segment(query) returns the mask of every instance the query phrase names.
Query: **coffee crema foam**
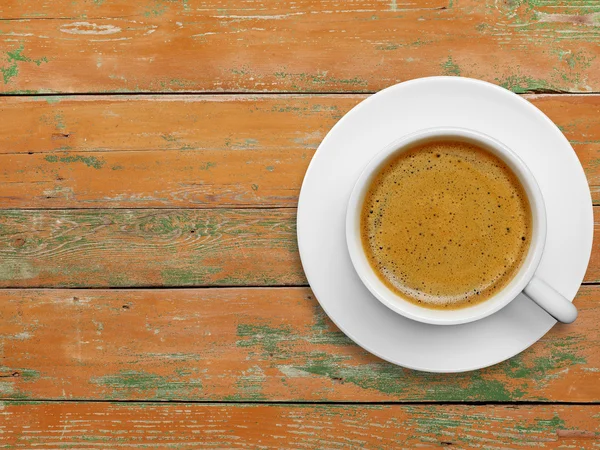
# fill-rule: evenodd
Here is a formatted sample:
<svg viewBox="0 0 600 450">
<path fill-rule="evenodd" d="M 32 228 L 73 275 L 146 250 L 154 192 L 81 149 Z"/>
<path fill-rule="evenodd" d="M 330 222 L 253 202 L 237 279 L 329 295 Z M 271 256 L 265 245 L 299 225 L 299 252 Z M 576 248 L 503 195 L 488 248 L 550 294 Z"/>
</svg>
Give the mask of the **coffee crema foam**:
<svg viewBox="0 0 600 450">
<path fill-rule="evenodd" d="M 459 309 L 485 301 L 505 287 L 518 271 L 527 254 L 531 238 L 531 212 L 525 191 L 517 178 L 505 163 L 487 151 L 469 143 L 448 140 L 431 142 L 409 149 L 388 162 L 375 177 L 365 197 L 361 214 L 361 236 L 363 247 L 370 263 L 381 280 L 395 293 L 413 303 L 433 309 Z"/>
</svg>

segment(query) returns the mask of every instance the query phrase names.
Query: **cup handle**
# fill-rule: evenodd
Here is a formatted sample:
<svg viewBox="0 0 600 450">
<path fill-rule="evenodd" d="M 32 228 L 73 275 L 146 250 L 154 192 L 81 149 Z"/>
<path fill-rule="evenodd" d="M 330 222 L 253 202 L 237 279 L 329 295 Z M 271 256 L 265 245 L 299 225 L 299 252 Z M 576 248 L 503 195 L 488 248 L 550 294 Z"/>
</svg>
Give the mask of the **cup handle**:
<svg viewBox="0 0 600 450">
<path fill-rule="evenodd" d="M 576 308 L 573 304 L 544 281 L 534 276 L 524 290 L 524 294 L 557 320 L 564 323 L 571 323 L 577 318 L 578 312 Z"/>
</svg>

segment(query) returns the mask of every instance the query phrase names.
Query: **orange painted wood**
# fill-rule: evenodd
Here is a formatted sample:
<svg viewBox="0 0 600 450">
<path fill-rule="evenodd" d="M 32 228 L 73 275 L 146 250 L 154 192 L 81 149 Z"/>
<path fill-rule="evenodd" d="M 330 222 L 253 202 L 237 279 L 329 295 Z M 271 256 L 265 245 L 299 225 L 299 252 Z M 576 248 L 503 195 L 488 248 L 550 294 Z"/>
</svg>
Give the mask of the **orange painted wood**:
<svg viewBox="0 0 600 450">
<path fill-rule="evenodd" d="M 0 104 L 0 208 L 83 208 L 264 207 L 295 207 L 304 174 L 315 150 L 327 132 L 341 116 L 366 96 L 360 95 L 275 96 L 109 96 L 30 98 L 8 98 Z M 596 203 L 600 203 L 600 126 L 597 119 L 600 115 L 600 95 L 540 95 L 526 97 L 553 119 L 571 141 L 585 169 Z"/>
<path fill-rule="evenodd" d="M 305 285 L 306 281 L 298 253 L 294 209 L 209 209 L 149 210 L 145 209 L 55 210 L 0 210 L 0 287 L 137 287 L 160 286 L 260 286 Z M 595 243 L 585 282 L 600 282 L 600 248 Z"/>
<path fill-rule="evenodd" d="M 191 446 L 234 447 L 402 447 L 435 446 L 503 448 L 586 448 L 599 445 L 599 286 L 583 286 L 575 301 L 582 315 L 573 326 L 558 325 L 539 342 L 510 361 L 474 373 L 447 375 L 417 373 L 385 363 L 357 347 L 330 322 L 307 287 L 100 290 L 89 287 L 286 286 L 306 284 L 295 242 L 295 210 L 301 181 L 315 149 L 332 125 L 367 94 L 399 81 L 430 75 L 460 75 L 484 79 L 518 92 L 600 93 L 599 6 L 589 2 L 488 2 L 445 0 L 340 2 L 336 0 L 283 2 L 184 0 L 58 0 L 0 1 L 0 94 L 101 93 L 105 96 L 0 97 L 0 287 L 33 288 L 0 290 L 0 399 L 0 445 L 12 448 L 37 446 L 87 448 Z M 596 205 L 600 203 L 600 95 L 531 95 L 526 97 L 550 116 L 570 140 L 585 169 Z M 424 405 L 373 406 L 377 401 L 392 402 L 580 402 L 592 405 L 488 406 Z M 368 405 L 157 404 L 148 400 L 267 402 L 356 402 Z M 595 245 L 585 282 L 600 282 L 600 253 Z M 234 94 L 163 96 L 130 94 L 171 92 Z M 115 403 L 111 400 L 137 400 L 141 403 Z M 41 286 L 87 289 L 37 289 Z"/>
<path fill-rule="evenodd" d="M 69 207 L 86 208 L 109 207 L 272 206 L 295 206 L 303 177 L 314 151 L 326 133 L 342 115 L 365 96 L 310 96 L 242 97 L 238 96 L 134 97 L 110 97 L 39 99 L 11 98 L 0 106 L 0 207 Z"/>
<path fill-rule="evenodd" d="M 592 250 L 588 267 L 584 280 L 584 282 L 600 282 L 600 247 L 596 238 L 592 245 Z M 598 237 L 600 230 L 600 210 L 598 207 L 594 207 L 594 235 Z"/>
<path fill-rule="evenodd" d="M 297 448 L 472 448 L 500 449 L 519 448 L 561 449 L 570 448 L 596 448 L 600 443 L 600 406 L 541 406 L 467 406 L 445 405 L 401 406 L 270 405 L 137 404 L 81 403 L 6 403 L 0 407 L 0 428 L 4 433 L 5 445 L 9 448 L 76 448 L 80 449 L 105 448 L 156 448 L 185 447 L 286 449 Z"/>
<path fill-rule="evenodd" d="M 295 209 L 209 210 L 186 209 L 182 210 L 138 210 L 82 210 L 60 211 L 12 210 L 0 211 L 0 286 L 68 286 L 73 287 L 120 286 L 298 285 L 305 282 L 296 246 Z"/>
<path fill-rule="evenodd" d="M 308 288 L 262 288 L 153 290 L 0 290 L 0 335 L 3 343 L 0 373 L 0 399 L 25 399 L 156 400 L 362 402 L 387 401 L 535 401 L 600 402 L 599 302 L 600 286 L 583 286 L 575 302 L 581 314 L 573 325 L 557 325 L 537 343 L 521 354 L 505 362 L 483 370 L 460 374 L 429 374 L 401 368 L 380 360 L 357 346 L 331 323 Z"/>
<path fill-rule="evenodd" d="M 141 92 L 189 91 L 248 92 L 252 91 L 359 92 L 375 91 L 399 81 L 430 75 L 459 75 L 485 79 L 505 86 L 517 92 L 554 91 L 590 92 L 600 89 L 600 59 L 596 58 L 599 39 L 597 28 L 600 6 L 594 2 L 567 2 L 555 0 L 540 2 L 494 2 L 442 0 L 349 2 L 333 0 L 270 1 L 144 0 L 138 2 L 91 0 L 70 0 L 27 2 L 9 0 L 1 2 L 0 17 L 9 19 L 0 23 L 0 90 L 8 93 L 39 92 Z"/>
</svg>

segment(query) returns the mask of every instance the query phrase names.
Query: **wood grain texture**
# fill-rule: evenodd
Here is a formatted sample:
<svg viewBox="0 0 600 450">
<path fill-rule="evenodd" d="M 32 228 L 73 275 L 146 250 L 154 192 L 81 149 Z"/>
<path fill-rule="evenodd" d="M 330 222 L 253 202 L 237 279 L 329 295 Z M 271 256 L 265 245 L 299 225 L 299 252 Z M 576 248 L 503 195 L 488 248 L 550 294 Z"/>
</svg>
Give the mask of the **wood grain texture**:
<svg viewBox="0 0 600 450">
<path fill-rule="evenodd" d="M 1 207 L 126 207 L 295 206 L 303 177 L 314 151 L 331 126 L 364 96 L 317 97 L 289 96 L 264 97 L 214 96 L 156 97 L 152 96 L 118 97 L 101 97 L 27 99 L 15 98 L 4 101 L 0 110 L 0 201 Z"/>
<path fill-rule="evenodd" d="M 295 207 L 304 173 L 318 145 L 337 120 L 366 96 L 361 95 L 267 96 L 112 96 L 21 98 L 4 99 L 0 107 L 0 208 L 95 208 L 254 207 Z M 600 125 L 596 119 L 600 114 L 600 95 L 539 95 L 527 97 L 556 123 L 570 140 L 586 172 L 596 203 L 600 204 Z"/>
<path fill-rule="evenodd" d="M 414 372 L 381 361 L 353 343 L 331 323 L 307 287 L 296 245 L 295 212 L 301 181 L 317 146 L 336 121 L 368 94 L 400 81 L 430 75 L 457 75 L 485 79 L 519 93 L 600 93 L 600 3 L 594 1 L 524 0 L 315 1 L 145 0 L 1 0 L 0 17 L 0 289 L 0 306 L 0 448 L 197 448 L 413 448 L 420 447 L 487 448 L 600 448 L 600 330 L 600 286 L 583 286 L 575 301 L 581 313 L 576 325 L 558 325 L 532 347 L 509 361 L 473 373 L 445 375 Z M 570 140 L 583 165 L 596 204 L 600 205 L 600 95 L 531 95 L 526 97 L 550 116 Z M 540 405 L 371 405 L 376 402 L 531 402 Z M 600 282 L 600 252 L 595 245 L 585 282 Z M 174 400 L 230 403 L 159 403 Z M 124 286 L 161 289 L 92 289 Z M 200 289 L 162 289 L 185 286 L 205 287 Z M 557 405 L 550 402 L 580 402 L 576 405 Z"/>
<path fill-rule="evenodd" d="M 583 286 L 575 301 L 581 315 L 574 325 L 557 325 L 541 340 L 523 353 L 505 362 L 483 370 L 460 374 L 429 374 L 401 368 L 380 360 L 357 346 L 331 323 L 308 288 L 247 288 L 167 290 L 0 290 L 0 334 L 3 344 L 0 351 L 0 399 L 162 400 L 360 402 L 387 401 L 542 401 L 599 402 L 600 340 L 599 286 Z"/>
<path fill-rule="evenodd" d="M 350 2 L 335 0 L 270 1 L 144 0 L 139 2 L 92 0 L 70 0 L 30 2 L 7 0 L 0 7 L 0 70 L 0 90 L 5 93 L 80 92 L 163 92 L 167 91 L 270 92 L 294 91 L 313 92 L 371 92 L 403 80 L 432 75 L 459 75 L 489 80 L 518 92 L 545 91 L 591 92 L 600 90 L 600 60 L 596 58 L 600 34 L 598 30 L 600 7 L 596 1 L 568 2 L 557 0 L 542 1 L 444 0 Z"/>
<path fill-rule="evenodd" d="M 303 285 L 307 283 L 302 269 L 297 247 L 294 209 L 231 209 L 129 210 L 101 209 L 96 210 L 0 210 L 0 287 L 123 287 L 180 286 L 270 286 Z M 600 249 L 596 243 L 584 282 L 600 282 Z M 596 218 L 600 212 L 595 206 Z"/>
<path fill-rule="evenodd" d="M 76 448 L 80 449 L 129 447 L 134 448 L 250 448 L 273 449 L 321 448 L 334 449 L 363 448 L 469 448 L 502 449 L 513 448 L 532 449 L 598 448 L 600 444 L 600 406 L 472 406 L 430 405 L 416 406 L 250 405 L 61 403 L 0 403 L 0 428 L 5 435 L 4 448 Z"/>
<path fill-rule="evenodd" d="M 0 286 L 69 286 L 73 287 L 118 286 L 294 285 L 306 283 L 297 252 L 295 225 L 295 211 L 291 209 L 215 210 L 187 210 L 82 210 L 60 211 L 8 210 L 0 212 Z"/>
</svg>

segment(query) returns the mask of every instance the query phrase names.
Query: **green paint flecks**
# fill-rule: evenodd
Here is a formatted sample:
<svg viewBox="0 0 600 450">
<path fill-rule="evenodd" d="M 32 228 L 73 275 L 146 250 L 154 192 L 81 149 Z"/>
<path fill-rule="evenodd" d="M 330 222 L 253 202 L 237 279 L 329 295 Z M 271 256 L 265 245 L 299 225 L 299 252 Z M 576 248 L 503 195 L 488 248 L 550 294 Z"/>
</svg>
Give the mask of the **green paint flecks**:
<svg viewBox="0 0 600 450">
<path fill-rule="evenodd" d="M 16 90 L 11 90 L 3 92 L 4 95 L 33 95 L 46 93 L 42 90 L 38 91 L 34 90 L 22 90 L 18 89 Z M 0 70 L 1 72 L 1 67 Z"/>
<path fill-rule="evenodd" d="M 163 3 L 163 2 L 159 0 L 155 0 L 153 4 L 144 12 L 144 16 L 146 17 L 150 17 L 154 16 L 156 17 L 161 16 L 165 13 L 167 8 L 166 7 Z"/>
<path fill-rule="evenodd" d="M 159 83 L 161 89 L 168 90 L 177 90 L 177 88 L 193 88 L 195 84 L 191 81 L 180 79 L 173 78 L 171 79 L 161 80 Z"/>
<path fill-rule="evenodd" d="M 256 365 L 243 372 L 236 383 L 238 394 L 244 400 L 258 401 L 261 400 L 267 400 L 267 397 L 263 393 L 263 387 L 267 379 L 263 371 L 260 366 Z"/>
<path fill-rule="evenodd" d="M 384 45 L 376 47 L 377 50 L 388 51 L 396 50 L 403 46 L 396 44 L 388 44 Z"/>
<path fill-rule="evenodd" d="M 453 401 L 457 400 L 478 401 L 509 401 L 517 399 L 525 394 L 519 389 L 510 391 L 504 383 L 498 380 L 484 379 L 481 374 L 474 371 L 467 384 L 463 384 L 457 385 L 453 383 L 448 383 L 436 385 L 435 389 L 426 392 L 425 397 L 426 400 L 440 401 Z"/>
<path fill-rule="evenodd" d="M 540 433 L 555 432 L 559 429 L 563 429 L 567 428 L 565 423 L 563 419 L 558 416 L 559 415 L 554 414 L 553 418 L 547 419 L 542 419 L 536 418 L 533 423 L 519 424 L 514 424 L 514 429 L 518 431 L 518 432 L 531 434 L 532 433 Z"/>
<path fill-rule="evenodd" d="M 213 281 L 216 274 L 222 272 L 222 268 L 217 267 L 199 266 L 192 270 L 188 269 L 166 269 L 161 272 L 161 276 L 165 285 L 168 286 L 187 286 L 202 285 Z"/>
<path fill-rule="evenodd" d="M 247 348 L 259 346 L 272 356 L 277 352 L 277 348 L 279 344 L 287 339 L 292 333 L 291 328 L 287 326 L 273 327 L 267 325 L 245 324 L 239 324 L 237 327 L 237 336 L 245 339 L 237 341 L 237 346 Z"/>
<path fill-rule="evenodd" d="M 540 428 L 545 430 L 549 429 L 553 431 L 559 429 L 564 429 L 566 425 L 563 419 L 561 419 L 558 415 L 554 415 L 553 419 L 537 419 L 537 424 Z"/>
<path fill-rule="evenodd" d="M 333 356 L 329 353 L 319 352 L 311 352 L 307 364 L 286 366 L 281 368 L 285 374 L 286 370 L 291 376 L 296 373 L 305 373 L 327 377 L 336 382 L 353 384 L 363 389 L 371 389 L 389 395 L 400 395 L 410 388 L 404 375 L 404 369 L 389 363 L 376 363 L 357 366 L 344 365 L 345 361 L 351 357 Z"/>
<path fill-rule="evenodd" d="M 520 73 L 518 68 L 515 74 L 494 78 L 499 85 L 518 94 L 534 92 L 538 93 L 545 92 L 553 92 L 573 89 L 578 90 L 585 90 L 589 89 L 587 82 L 588 74 L 596 57 L 593 53 L 588 52 L 584 50 L 578 51 L 573 51 L 569 49 L 554 49 L 547 52 L 556 55 L 559 63 L 555 63 L 553 70 L 545 78 L 541 79 Z"/>
<path fill-rule="evenodd" d="M 61 99 L 61 97 L 57 96 L 47 96 L 49 97 L 44 97 L 47 103 L 51 105 L 58 103 L 60 103 Z"/>
<path fill-rule="evenodd" d="M 314 323 L 312 327 L 313 335 L 311 335 L 308 341 L 314 344 L 322 344 L 342 346 L 352 345 L 352 341 L 342 332 L 340 331 L 331 323 L 323 309 L 318 304 L 314 304 Z M 312 301 L 312 296 L 307 299 Z"/>
<path fill-rule="evenodd" d="M 12 51 L 6 51 L 6 60 L 9 66 L 1 67 L 0 70 L 2 72 L 4 84 L 7 84 L 14 78 L 19 75 L 19 68 L 18 63 L 25 62 L 32 62 L 38 66 L 39 66 L 43 63 L 47 63 L 48 61 L 46 57 L 44 57 L 37 59 L 32 59 L 28 57 L 23 54 L 24 49 L 24 45 L 22 43 L 16 50 Z"/>
<path fill-rule="evenodd" d="M 387 363 L 376 363 L 359 366 L 345 366 L 344 362 L 351 358 L 350 356 L 337 356 L 324 352 L 312 352 L 301 357 L 307 363 L 301 364 L 286 364 L 277 367 L 283 374 L 289 377 L 312 375 L 327 377 L 336 382 L 348 382 L 366 389 L 372 389 L 389 394 L 399 394 L 407 388 L 406 380 L 403 376 L 404 369 Z M 302 336 L 297 335 L 290 326 L 286 325 L 270 326 L 272 325 L 239 324 L 237 328 L 237 336 L 244 339 L 237 340 L 237 346 L 250 349 L 262 349 L 265 357 L 275 360 L 283 358 L 287 361 L 288 352 L 280 346 L 288 347 L 300 341 L 305 342 Z M 351 341 L 340 332 L 332 332 L 326 323 L 317 319 L 314 330 L 316 335 L 307 340 L 313 344 L 326 345 L 330 344 L 352 346 Z"/>
<path fill-rule="evenodd" d="M 460 76 L 461 72 L 459 67 L 453 60 L 451 56 L 449 56 L 445 62 L 443 62 L 441 66 L 444 74 L 447 75 Z"/>
<path fill-rule="evenodd" d="M 39 275 L 39 268 L 36 266 L 22 259 L 17 260 L 9 260 L 3 261 L 0 265 L 0 280 L 4 281 L 8 281 L 33 279 Z"/>
<path fill-rule="evenodd" d="M 578 350 L 580 346 L 581 339 L 568 336 L 550 344 L 552 347 L 548 355 L 536 358 L 530 363 L 521 355 L 515 356 L 498 367 L 502 369 L 506 377 L 513 380 L 512 385 L 517 381 L 520 390 L 527 390 L 529 384 L 533 383 L 537 386 L 543 386 L 551 380 L 555 378 L 556 374 L 578 365 L 583 365 L 587 363 L 586 359 L 578 354 Z M 538 398 L 538 400 L 546 400 L 543 398 Z"/>
<path fill-rule="evenodd" d="M 19 376 L 24 380 L 29 380 L 31 381 L 36 380 L 40 378 L 40 375 L 38 371 L 30 369 L 19 369 L 18 372 L 19 372 Z"/>
<path fill-rule="evenodd" d="M 600 6 L 596 0 L 581 0 L 571 4 L 565 3 L 574 9 L 573 14 L 583 15 L 584 14 L 588 14 L 596 12 L 600 12 Z M 561 3 L 556 1 L 550 0 L 524 0 L 527 5 L 528 9 L 532 9 L 551 6 L 552 8 Z M 518 7 L 523 1 L 518 1 L 514 0 Z"/>
<path fill-rule="evenodd" d="M 331 77 L 327 76 L 326 72 L 321 73 L 317 73 L 316 75 L 307 75 L 301 74 L 300 77 L 301 79 L 305 79 L 312 84 L 324 85 L 325 84 L 336 84 L 351 85 L 367 87 L 368 83 L 366 80 L 361 79 L 357 77 L 346 79 L 338 79 Z"/>
<path fill-rule="evenodd" d="M 55 121 L 55 124 L 58 129 L 64 129 L 67 127 L 66 126 L 64 122 L 64 116 L 60 113 L 56 113 L 54 117 Z"/>
<path fill-rule="evenodd" d="M 18 390 L 14 377 L 4 377 L 0 379 L 0 395 L 14 399 L 25 399 L 29 397 L 27 393 Z M 29 369 L 9 368 L 4 367 L 3 370 L 17 373 L 19 378 L 18 379 L 25 383 L 34 381 L 40 378 L 40 373 L 37 371 Z"/>
<path fill-rule="evenodd" d="M 48 59 L 45 57 L 40 58 L 35 60 L 31 60 L 39 67 L 42 63 L 48 63 Z"/>
<path fill-rule="evenodd" d="M 420 434 L 427 439 L 434 439 L 441 440 L 440 437 L 444 436 L 443 441 L 453 441 L 452 436 L 468 422 L 468 418 L 464 416 L 460 418 L 452 414 L 448 414 L 436 407 L 432 406 L 418 407 L 414 411 L 412 405 L 406 409 L 415 417 L 415 421 Z"/>
<path fill-rule="evenodd" d="M 315 74 L 308 74 L 304 73 L 296 74 L 292 74 L 281 72 L 275 72 L 274 76 L 279 79 L 289 81 L 292 89 L 302 91 L 306 85 L 329 85 L 327 84 L 336 85 L 348 85 L 358 87 L 368 87 L 368 81 L 358 77 L 350 78 L 337 78 L 329 76 L 327 71 L 320 71 Z M 238 74 L 242 74 L 240 71 Z"/>
<path fill-rule="evenodd" d="M 97 385 L 104 386 L 113 390 L 114 397 L 123 395 L 123 391 L 130 392 L 154 392 L 153 398 L 160 399 L 170 399 L 187 396 L 202 388 L 202 381 L 195 379 L 189 379 L 178 381 L 173 381 L 173 377 L 169 377 L 138 371 L 122 371 L 117 374 L 92 378 L 91 382 Z"/>
<path fill-rule="evenodd" d="M 31 61 L 31 59 L 23 55 L 24 46 L 22 44 L 18 49 L 12 52 L 7 52 L 8 59 L 9 63 L 11 61 L 20 61 L 27 62 Z"/>
<path fill-rule="evenodd" d="M 392 51 L 401 48 L 417 48 L 433 42 L 432 40 L 422 40 L 419 38 L 415 41 L 403 43 L 390 43 L 383 45 L 376 46 L 376 50 L 388 51 Z"/>
<path fill-rule="evenodd" d="M 496 77 L 495 81 L 501 86 L 518 94 L 521 94 L 533 91 L 543 91 L 548 90 L 548 85 L 547 81 L 528 76 L 512 75 L 501 79 Z"/>
<path fill-rule="evenodd" d="M 97 158 L 93 156 L 71 155 L 64 156 L 52 155 L 48 155 L 44 158 L 47 162 L 56 163 L 75 163 L 80 162 L 91 168 L 100 169 L 105 165 L 105 161 L 101 159 Z"/>
<path fill-rule="evenodd" d="M 365 389 L 372 389 L 383 394 L 395 396 L 405 396 L 412 383 L 427 387 L 419 395 L 423 400 L 438 401 L 513 401 L 525 396 L 526 386 L 520 385 L 512 388 L 512 384 L 500 380 L 486 377 L 480 373 L 473 373 L 466 377 L 455 378 L 451 381 L 434 374 L 426 374 L 408 373 L 401 368 L 382 362 L 355 366 L 346 364 L 350 356 L 337 356 L 329 352 L 311 352 L 301 358 L 306 362 L 279 366 L 281 372 L 290 377 L 305 377 L 309 374 L 328 378 L 335 382 L 350 383 Z M 284 342 L 289 346 L 299 338 L 292 333 L 290 329 L 283 327 L 266 327 L 254 328 L 247 324 L 243 330 L 238 327 L 238 336 L 245 335 L 252 338 L 244 341 L 238 341 L 238 346 L 250 347 L 261 346 L 272 356 Z M 351 342 L 341 333 L 333 338 L 323 318 L 314 325 L 313 331 L 324 330 L 323 339 L 320 339 L 318 333 L 306 341 L 314 344 L 329 344 L 345 346 L 352 346 Z M 529 373 L 525 372 L 518 375 L 526 377 Z M 515 378 L 514 371 L 510 378 Z"/>
<path fill-rule="evenodd" d="M 199 170 L 205 171 L 209 171 L 211 168 L 216 167 L 216 163 L 214 162 L 208 162 L 204 163 L 200 163 L 198 166 Z"/>
<path fill-rule="evenodd" d="M 591 68 L 592 64 L 596 57 L 596 55 L 584 51 L 556 50 L 555 52 L 558 56 L 560 62 L 565 62 L 567 67 L 555 67 L 553 76 L 552 78 L 553 82 L 560 84 L 565 83 L 570 86 L 581 87 L 585 87 L 586 71 Z"/>
<path fill-rule="evenodd" d="M 154 388 L 158 383 L 158 381 L 162 381 L 162 377 L 141 372 L 131 371 L 123 371 L 116 375 L 109 375 L 91 379 L 94 384 L 107 385 L 118 388 L 133 388 L 141 390 L 146 390 Z"/>
<path fill-rule="evenodd" d="M 9 67 L 4 67 L 0 68 L 1 73 L 2 72 L 3 76 L 4 84 L 8 84 L 12 78 L 16 77 L 18 74 L 18 67 L 16 63 L 12 63 Z"/>
<path fill-rule="evenodd" d="M 396 10 L 397 12 L 397 0 L 392 0 L 390 3 L 390 10 L 395 12 Z"/>
</svg>

